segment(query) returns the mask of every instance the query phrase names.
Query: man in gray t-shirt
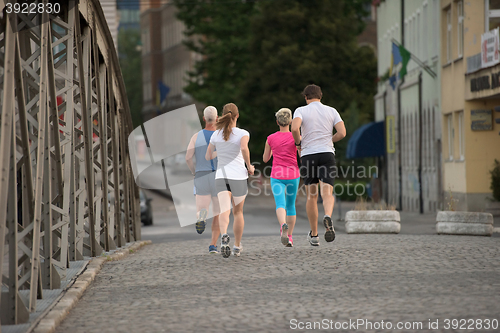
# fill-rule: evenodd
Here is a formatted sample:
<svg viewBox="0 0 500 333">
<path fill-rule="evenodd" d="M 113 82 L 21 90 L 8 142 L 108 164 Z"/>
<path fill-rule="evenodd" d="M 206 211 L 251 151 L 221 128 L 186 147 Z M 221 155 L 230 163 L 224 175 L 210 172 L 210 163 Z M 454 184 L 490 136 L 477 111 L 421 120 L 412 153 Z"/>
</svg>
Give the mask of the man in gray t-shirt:
<svg viewBox="0 0 500 333">
<path fill-rule="evenodd" d="M 296 144 L 301 154 L 301 175 L 304 180 L 307 196 L 306 209 L 311 228 L 307 238 L 312 246 L 319 246 L 319 241 L 317 229 L 318 213 L 317 201 L 318 195 L 318 182 L 323 200 L 324 214 L 323 222 L 326 229 L 325 240 L 330 243 L 336 238 L 331 217 L 334 205 L 333 187 L 336 174 L 336 166 L 333 143 L 340 141 L 346 134 L 344 123 L 336 109 L 321 103 L 322 93 L 320 87 L 315 85 L 307 85 L 302 93 L 305 98 L 307 105 L 296 109 L 294 115 L 292 123 L 292 133 Z M 332 134 L 335 127 L 336 133 Z"/>
</svg>

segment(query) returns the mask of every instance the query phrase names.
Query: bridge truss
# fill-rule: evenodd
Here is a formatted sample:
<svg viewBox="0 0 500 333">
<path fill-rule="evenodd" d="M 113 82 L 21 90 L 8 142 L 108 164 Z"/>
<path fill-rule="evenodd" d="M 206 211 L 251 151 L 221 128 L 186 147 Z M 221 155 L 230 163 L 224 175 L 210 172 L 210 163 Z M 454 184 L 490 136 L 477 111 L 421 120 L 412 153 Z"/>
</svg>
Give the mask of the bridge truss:
<svg viewBox="0 0 500 333">
<path fill-rule="evenodd" d="M 133 180 L 127 143 L 128 134 L 133 130 L 126 93 L 115 49 L 99 0 L 59 1 L 61 11 L 57 14 L 37 14 L 7 13 L 4 0 L 0 0 L 0 74 L 0 274 L 2 281 L 2 293 L 0 301 L 1 324 L 15 324 L 27 322 L 29 313 L 36 309 L 37 300 L 43 298 L 43 289 L 57 289 L 71 261 L 81 260 L 85 256 L 99 256 L 103 250 L 108 251 L 140 238 L 139 191 Z"/>
</svg>

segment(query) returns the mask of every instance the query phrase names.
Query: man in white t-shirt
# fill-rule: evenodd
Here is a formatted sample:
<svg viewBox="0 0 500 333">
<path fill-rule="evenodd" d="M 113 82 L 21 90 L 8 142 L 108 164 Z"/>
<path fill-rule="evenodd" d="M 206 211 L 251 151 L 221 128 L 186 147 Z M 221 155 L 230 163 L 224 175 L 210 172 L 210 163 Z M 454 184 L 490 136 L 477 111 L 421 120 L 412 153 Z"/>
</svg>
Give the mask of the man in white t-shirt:
<svg viewBox="0 0 500 333">
<path fill-rule="evenodd" d="M 302 93 L 305 98 L 307 105 L 296 109 L 292 123 L 292 132 L 296 145 L 301 153 L 301 175 L 304 180 L 307 197 L 306 209 L 311 229 L 307 237 L 311 245 L 318 246 L 319 240 L 317 227 L 318 221 L 318 209 L 317 205 L 318 191 L 318 182 L 321 191 L 321 195 L 323 199 L 324 213 L 323 223 L 326 229 L 325 240 L 330 243 L 336 238 L 331 217 L 334 205 L 333 187 L 335 178 L 337 174 L 336 164 L 334 155 L 335 151 L 333 143 L 340 141 L 346 134 L 344 123 L 336 109 L 325 105 L 321 103 L 322 93 L 321 88 L 316 85 L 307 85 Z M 332 134 L 335 127 L 336 133 Z"/>
</svg>

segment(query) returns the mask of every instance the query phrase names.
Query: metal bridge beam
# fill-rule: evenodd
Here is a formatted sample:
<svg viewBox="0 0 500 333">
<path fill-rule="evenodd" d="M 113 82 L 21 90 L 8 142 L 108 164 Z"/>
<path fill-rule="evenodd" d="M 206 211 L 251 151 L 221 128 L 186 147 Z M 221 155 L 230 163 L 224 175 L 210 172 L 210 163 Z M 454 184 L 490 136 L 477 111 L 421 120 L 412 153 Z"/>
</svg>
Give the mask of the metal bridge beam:
<svg viewBox="0 0 500 333">
<path fill-rule="evenodd" d="M 114 44 L 98 0 L 60 1 L 62 12 L 55 14 L 6 14 L 4 1 L 0 0 L 0 120 L 0 275 L 3 291 L 0 300 L 0 324 L 18 324 L 28 321 L 28 313 L 35 310 L 37 299 L 43 298 L 43 289 L 59 288 L 70 261 L 81 260 L 85 254 L 93 256 L 140 238 L 139 190 L 132 179 L 127 139 L 133 128 L 124 85 Z"/>
</svg>

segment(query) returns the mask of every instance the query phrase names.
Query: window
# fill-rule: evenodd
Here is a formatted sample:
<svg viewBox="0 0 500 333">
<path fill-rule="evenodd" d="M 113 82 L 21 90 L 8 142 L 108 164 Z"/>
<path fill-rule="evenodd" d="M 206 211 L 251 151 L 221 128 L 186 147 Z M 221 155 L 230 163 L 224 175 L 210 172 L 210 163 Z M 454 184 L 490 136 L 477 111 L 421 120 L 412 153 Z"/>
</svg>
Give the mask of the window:
<svg viewBox="0 0 500 333">
<path fill-rule="evenodd" d="M 458 48 L 458 58 L 462 57 L 463 53 L 463 18 L 464 20 L 463 13 L 463 1 L 459 1 L 457 4 L 457 11 L 458 23 L 457 27 L 458 43 L 457 42 Z"/>
<path fill-rule="evenodd" d="M 458 115 L 458 134 L 459 146 L 460 160 L 464 160 L 464 154 L 465 156 L 464 149 L 464 114 L 463 112 L 459 112 Z"/>
<path fill-rule="evenodd" d="M 404 33 L 405 46 L 408 50 L 408 48 L 409 42 L 408 44 L 409 36 L 409 21 L 407 20 L 405 20 Z"/>
<path fill-rule="evenodd" d="M 416 19 L 415 36 L 415 45 L 416 45 L 415 49 L 415 53 L 417 56 L 417 57 L 421 58 L 421 33 L 421 15 L 419 11 L 418 10 Z"/>
<path fill-rule="evenodd" d="M 484 21 L 486 22 L 485 31 L 489 31 L 494 29 L 500 26 L 500 0 L 487 0 L 485 1 L 486 9 L 485 13 L 487 19 Z"/>
<path fill-rule="evenodd" d="M 448 141 L 448 160 L 452 161 L 453 159 L 453 143 L 454 145 L 453 138 L 454 136 L 453 129 L 452 114 L 446 116 L 447 118 Z"/>
<path fill-rule="evenodd" d="M 440 6 L 440 1 L 438 0 L 433 0 L 432 21 L 432 31 L 440 31 L 439 26 L 439 14 L 441 13 Z M 432 41 L 432 50 L 433 48 L 431 55 L 433 57 L 438 55 L 439 42 L 439 36 L 433 36 Z"/>
<path fill-rule="evenodd" d="M 410 20 L 410 37 L 411 53 L 415 54 L 415 17 L 412 17 Z"/>
<path fill-rule="evenodd" d="M 411 49 L 412 46 L 411 41 L 412 36 L 411 31 L 412 26 L 411 21 L 411 16 L 408 20 L 407 28 L 407 37 L 405 41 L 406 46 L 404 47 L 407 48 L 409 52 L 413 51 Z"/>
<path fill-rule="evenodd" d="M 452 58 L 452 50 L 451 46 L 452 42 L 452 33 L 451 14 L 451 9 L 448 9 L 446 12 L 447 27 L 446 40 L 446 48 L 447 46 L 446 53 L 446 58 L 447 62 L 451 62 Z"/>
<path fill-rule="evenodd" d="M 421 59 L 422 61 L 426 61 L 428 57 L 428 51 L 427 49 L 429 37 L 427 28 L 428 22 L 427 12 L 428 8 L 427 3 L 423 6 L 422 18 L 423 22 L 422 23 L 422 46 Z"/>
</svg>

